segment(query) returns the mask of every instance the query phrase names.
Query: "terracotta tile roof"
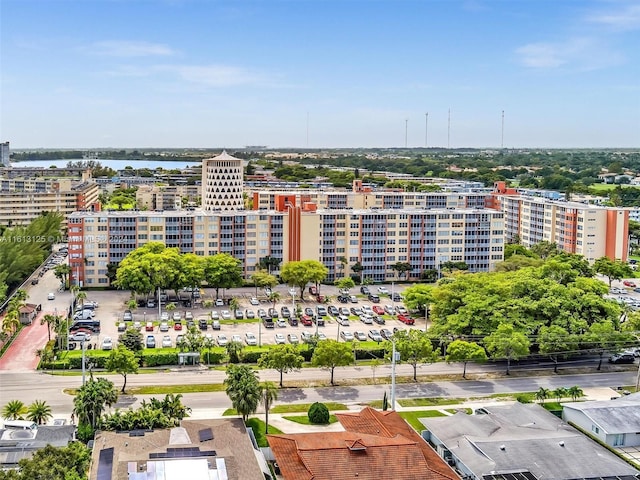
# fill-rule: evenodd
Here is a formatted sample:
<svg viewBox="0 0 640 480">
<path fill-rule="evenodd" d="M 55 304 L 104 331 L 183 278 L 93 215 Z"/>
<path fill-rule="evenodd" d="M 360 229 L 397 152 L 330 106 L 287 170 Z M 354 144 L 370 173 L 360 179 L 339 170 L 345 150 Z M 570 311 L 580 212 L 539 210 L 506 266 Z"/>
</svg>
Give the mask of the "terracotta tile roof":
<svg viewBox="0 0 640 480">
<path fill-rule="evenodd" d="M 338 480 L 354 478 L 361 480 L 412 480 L 416 479 L 433 480 L 459 480 L 459 478 L 425 441 L 395 412 L 380 412 L 366 407 L 361 413 L 337 415 L 341 423 L 347 431 L 341 432 L 297 434 L 268 435 L 269 444 L 276 459 L 285 480 Z"/>
</svg>

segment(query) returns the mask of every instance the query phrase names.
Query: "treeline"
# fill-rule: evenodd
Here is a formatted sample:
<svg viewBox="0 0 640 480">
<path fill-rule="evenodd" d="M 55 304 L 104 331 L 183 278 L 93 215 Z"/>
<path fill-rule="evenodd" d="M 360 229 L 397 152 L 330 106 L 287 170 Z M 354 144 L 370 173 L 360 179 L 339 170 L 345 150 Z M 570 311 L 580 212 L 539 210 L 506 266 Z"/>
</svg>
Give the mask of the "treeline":
<svg viewBox="0 0 640 480">
<path fill-rule="evenodd" d="M 62 215 L 49 212 L 35 219 L 27 226 L 21 226 L 10 228 L 5 228 L 0 235 L 0 302 L 5 301 L 7 293 L 19 286 L 50 254 L 52 243 L 59 242 L 61 238 Z"/>
<path fill-rule="evenodd" d="M 65 159 L 75 159 L 82 158 L 85 152 L 78 150 L 66 150 L 62 151 L 41 151 L 19 152 L 11 152 L 11 162 L 30 161 L 54 160 Z"/>
</svg>

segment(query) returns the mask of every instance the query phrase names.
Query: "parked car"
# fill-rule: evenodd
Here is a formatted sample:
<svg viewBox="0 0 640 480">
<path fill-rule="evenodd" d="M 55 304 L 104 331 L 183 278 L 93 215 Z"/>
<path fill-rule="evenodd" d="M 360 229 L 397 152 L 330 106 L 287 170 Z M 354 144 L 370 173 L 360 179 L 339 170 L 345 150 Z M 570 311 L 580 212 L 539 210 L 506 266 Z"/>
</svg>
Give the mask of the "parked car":
<svg viewBox="0 0 640 480">
<path fill-rule="evenodd" d="M 319 305 L 316 308 L 316 310 L 317 316 L 321 317 L 326 316 L 328 315 L 326 307 Z"/>
<path fill-rule="evenodd" d="M 327 339 L 326 335 L 322 332 L 318 332 L 317 337 L 318 337 L 318 341 L 323 341 Z"/>
<path fill-rule="evenodd" d="M 385 313 L 384 309 L 380 306 L 378 305 L 374 305 L 372 308 L 372 310 L 375 314 L 380 315 L 384 315 Z"/>
<path fill-rule="evenodd" d="M 169 320 L 169 316 L 168 312 L 165 311 L 161 313 L 161 321 L 163 321 L 167 322 Z"/>
<path fill-rule="evenodd" d="M 278 318 L 276 322 L 276 326 L 280 328 L 282 328 L 286 327 L 287 323 L 287 320 L 283 318 Z"/>
<path fill-rule="evenodd" d="M 264 288 L 264 292 L 266 296 L 270 296 L 272 293 L 272 289 L 268 286 Z"/>
<path fill-rule="evenodd" d="M 357 340 L 362 341 L 366 341 L 367 339 L 367 335 L 362 331 L 355 331 L 354 334 L 354 336 Z"/>
<path fill-rule="evenodd" d="M 348 303 L 350 300 L 348 295 L 339 295 L 337 298 L 337 300 L 341 303 Z"/>
<path fill-rule="evenodd" d="M 248 319 L 254 319 L 255 317 L 255 313 L 254 311 L 250 309 L 246 309 L 245 312 L 245 317 Z"/>
<path fill-rule="evenodd" d="M 289 343 L 294 344 L 298 344 L 299 342 L 297 335 L 293 334 L 288 334 L 287 337 Z"/>
<path fill-rule="evenodd" d="M 145 326 L 145 331 L 150 332 L 152 332 L 154 330 L 154 326 L 152 322 L 147 322 Z"/>
<path fill-rule="evenodd" d="M 199 319 L 198 323 L 200 331 L 201 330 L 207 330 L 208 326 L 207 321 L 206 319 Z"/>
<path fill-rule="evenodd" d="M 234 334 L 233 336 L 232 334 L 231 341 L 233 342 L 242 343 L 242 339 L 240 335 L 236 334 Z"/>
<path fill-rule="evenodd" d="M 300 337 L 303 342 L 309 342 L 312 338 L 313 335 L 309 332 L 307 331 L 303 331 L 300 336 Z"/>
<path fill-rule="evenodd" d="M 263 326 L 264 324 L 265 328 L 274 328 L 275 326 L 273 319 L 269 316 L 262 318 Z"/>
<path fill-rule="evenodd" d="M 193 316 L 192 312 L 188 311 L 185 314 L 185 319 L 186 321 L 193 320 Z"/>
<path fill-rule="evenodd" d="M 164 335 L 162 341 L 162 348 L 171 348 L 172 346 L 172 340 L 170 336 L 168 335 Z"/>
<path fill-rule="evenodd" d="M 102 350 L 112 350 L 113 346 L 113 342 L 111 337 L 105 337 L 102 342 Z"/>
<path fill-rule="evenodd" d="M 174 322 L 176 321 L 180 321 L 181 319 L 181 313 L 176 311 L 176 312 L 173 313 L 172 318 Z"/>
<path fill-rule="evenodd" d="M 231 315 L 230 311 L 226 310 L 222 310 L 221 312 L 221 316 L 223 320 L 229 320 L 231 319 Z"/>
<path fill-rule="evenodd" d="M 349 298 L 350 302 L 353 303 L 358 303 L 358 300 L 356 296 L 354 295 L 350 295 Z"/>
<path fill-rule="evenodd" d="M 371 293 L 368 287 L 366 286 L 361 286 L 360 288 L 360 292 L 365 295 L 369 295 Z"/>
<path fill-rule="evenodd" d="M 264 309 L 260 308 L 257 310 L 257 314 L 258 318 L 262 319 L 267 317 L 267 311 Z"/>
<path fill-rule="evenodd" d="M 378 330 L 372 329 L 373 330 L 369 330 L 368 336 L 374 341 L 379 342 L 383 341 L 383 338 Z"/>
<path fill-rule="evenodd" d="M 341 315 L 337 317 L 337 322 L 342 326 L 349 326 L 349 320 L 347 316 Z"/>
<path fill-rule="evenodd" d="M 325 321 L 323 317 L 319 316 L 315 317 L 312 317 L 312 321 L 318 325 L 319 326 L 323 326 L 325 325 Z"/>
<path fill-rule="evenodd" d="M 120 332 L 125 332 L 126 330 L 126 324 L 124 322 L 120 322 L 118 325 L 117 331 Z"/>
<path fill-rule="evenodd" d="M 390 330 L 386 328 L 382 328 L 380 331 L 381 336 L 385 339 L 388 340 L 390 340 L 393 334 L 394 333 Z"/>
<path fill-rule="evenodd" d="M 251 305 L 256 306 L 260 304 L 259 300 L 255 297 L 251 297 L 250 302 Z"/>
<path fill-rule="evenodd" d="M 388 295 L 389 293 L 388 289 L 386 287 L 382 286 L 381 286 L 377 288 L 379 294 Z"/>
<path fill-rule="evenodd" d="M 88 332 L 78 331 L 69 338 L 74 341 L 85 342 L 91 341 L 90 340 L 92 335 Z"/>
<path fill-rule="evenodd" d="M 298 320 L 295 316 L 291 316 L 288 320 L 288 323 L 292 326 L 297 326 L 298 324 Z"/>
<path fill-rule="evenodd" d="M 358 307 L 352 307 L 350 310 L 350 314 L 353 315 L 359 316 L 363 314 L 362 309 Z"/>
<path fill-rule="evenodd" d="M 403 314 L 407 315 L 408 314 L 408 310 L 403 306 L 397 306 L 396 308 L 396 312 L 399 314 Z"/>
<path fill-rule="evenodd" d="M 164 321 L 165 322 L 161 322 L 159 328 L 160 332 L 166 332 L 170 329 L 169 328 L 168 322 Z"/>
<path fill-rule="evenodd" d="M 392 305 L 388 304 L 384 306 L 384 312 L 390 315 L 394 315 L 396 312 L 395 307 Z"/>
<path fill-rule="evenodd" d="M 312 322 L 313 324 L 311 317 L 310 317 L 306 315 L 302 315 L 300 319 L 300 322 L 305 326 L 312 326 Z"/>
<path fill-rule="evenodd" d="M 337 307 L 333 305 L 329 305 L 327 308 L 328 313 L 332 316 L 336 316 L 339 315 L 339 311 Z"/>
<path fill-rule="evenodd" d="M 315 316 L 314 310 L 310 307 L 307 307 L 304 309 L 304 313 L 306 316 L 313 317 Z"/>
<path fill-rule="evenodd" d="M 247 332 L 245 335 L 245 340 L 247 345 L 250 346 L 256 346 L 257 344 L 257 340 L 256 335 L 250 332 Z"/>
<path fill-rule="evenodd" d="M 368 325 L 369 325 L 373 323 L 373 319 L 372 316 L 364 314 L 363 314 L 359 317 L 362 322 Z"/>
<path fill-rule="evenodd" d="M 385 323 L 385 319 L 380 316 L 376 315 L 372 315 L 372 318 L 375 323 L 379 325 L 384 325 Z"/>
<path fill-rule="evenodd" d="M 228 342 L 227 338 L 224 334 L 220 334 L 219 336 L 218 334 L 217 341 L 218 345 L 222 347 L 226 346 Z"/>
<path fill-rule="evenodd" d="M 244 318 L 244 315 L 242 310 L 238 309 L 236 309 L 234 313 L 234 315 L 235 319 L 239 320 Z"/>
<path fill-rule="evenodd" d="M 219 330 L 221 329 L 221 325 L 219 320 L 213 320 L 212 323 L 212 329 L 215 330 Z"/>
<path fill-rule="evenodd" d="M 354 335 L 350 332 L 346 330 L 342 330 L 340 333 L 340 337 L 346 342 L 350 342 L 354 340 Z"/>
<path fill-rule="evenodd" d="M 211 316 L 212 320 L 219 320 L 220 318 L 219 312 L 215 310 L 214 309 L 211 313 Z"/>
<path fill-rule="evenodd" d="M 399 302 L 403 300 L 403 298 L 399 293 L 395 292 L 394 292 L 392 296 L 392 300 L 395 302 Z"/>
<path fill-rule="evenodd" d="M 635 360 L 633 353 L 625 352 L 621 352 L 623 353 L 618 353 L 614 354 L 609 357 L 609 362 L 615 364 L 633 364 Z"/>
<path fill-rule="evenodd" d="M 347 317 L 350 315 L 350 311 L 348 307 L 340 307 L 339 310 L 339 314 Z"/>
<path fill-rule="evenodd" d="M 53 292 L 49 292 L 51 293 L 48 293 L 48 295 L 47 299 L 50 300 L 55 300 L 55 294 Z"/>
<path fill-rule="evenodd" d="M 126 321 L 133 321 L 133 315 L 131 311 L 132 310 L 125 310 L 123 314 L 123 320 Z"/>
<path fill-rule="evenodd" d="M 628 287 L 635 288 L 636 288 L 637 284 L 636 286 L 635 282 L 629 280 L 625 280 L 624 282 L 623 280 L 623 285 Z"/>
<path fill-rule="evenodd" d="M 278 333 L 274 335 L 274 338 L 275 344 L 285 344 L 286 342 L 285 336 L 283 334 L 279 333 Z"/>
<path fill-rule="evenodd" d="M 286 306 L 282 306 L 284 307 L 281 307 L 280 314 L 283 318 L 289 318 L 291 315 L 290 309 Z"/>
<path fill-rule="evenodd" d="M 154 308 L 156 307 L 156 303 L 155 300 L 151 299 L 149 299 L 146 303 L 146 307 L 149 308 Z"/>
<path fill-rule="evenodd" d="M 372 293 L 371 292 L 368 296 L 368 298 L 371 302 L 375 303 L 379 303 L 380 302 L 380 298 L 378 294 Z"/>
<path fill-rule="evenodd" d="M 39 279 L 37 278 L 35 278 L 31 280 L 31 285 L 35 285 L 39 283 Z"/>
<path fill-rule="evenodd" d="M 268 311 L 268 316 L 271 318 L 277 318 L 278 316 L 278 312 L 275 308 L 271 307 Z"/>
<path fill-rule="evenodd" d="M 174 325 L 174 329 L 175 331 L 179 331 L 182 330 L 182 326 L 181 322 L 175 322 Z"/>
<path fill-rule="evenodd" d="M 415 324 L 415 320 L 411 317 L 407 315 L 401 314 L 397 316 L 398 320 L 408 325 L 413 325 Z"/>
<path fill-rule="evenodd" d="M 314 286 L 310 286 L 308 289 L 309 293 L 312 295 L 317 295 L 318 293 L 317 288 Z"/>
<path fill-rule="evenodd" d="M 148 335 L 146 338 L 146 347 L 149 348 L 155 348 L 156 344 L 155 337 L 152 335 Z"/>
<path fill-rule="evenodd" d="M 216 299 L 215 304 L 216 307 L 220 307 L 224 306 L 224 302 L 223 299 L 218 299 L 220 298 Z"/>
</svg>

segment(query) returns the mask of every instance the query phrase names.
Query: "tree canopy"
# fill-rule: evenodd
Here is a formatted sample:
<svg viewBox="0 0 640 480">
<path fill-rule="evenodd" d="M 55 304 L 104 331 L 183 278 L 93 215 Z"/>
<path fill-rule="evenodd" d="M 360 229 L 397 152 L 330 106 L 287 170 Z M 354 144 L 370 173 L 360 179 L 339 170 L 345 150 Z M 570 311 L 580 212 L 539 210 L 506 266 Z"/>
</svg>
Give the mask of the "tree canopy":
<svg viewBox="0 0 640 480">
<path fill-rule="evenodd" d="M 314 260 L 291 261 L 283 265 L 280 274 L 283 281 L 291 286 L 296 286 L 300 288 L 300 293 L 302 299 L 304 296 L 304 290 L 308 283 L 319 283 L 323 281 L 328 274 L 328 269 L 321 262 Z"/>
</svg>

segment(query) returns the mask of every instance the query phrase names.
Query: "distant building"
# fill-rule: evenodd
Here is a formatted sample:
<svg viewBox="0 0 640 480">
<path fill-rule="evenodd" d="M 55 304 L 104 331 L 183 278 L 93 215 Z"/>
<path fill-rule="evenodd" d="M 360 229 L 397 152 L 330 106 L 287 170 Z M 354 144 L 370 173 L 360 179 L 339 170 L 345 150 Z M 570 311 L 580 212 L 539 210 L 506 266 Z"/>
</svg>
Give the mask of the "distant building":
<svg viewBox="0 0 640 480">
<path fill-rule="evenodd" d="M 4 143 L 0 143 L 0 166 L 6 167 L 10 167 L 10 143 L 8 142 L 2 142 Z"/>
<path fill-rule="evenodd" d="M 515 403 L 509 406 L 494 406 L 481 409 L 481 414 L 470 415 L 461 412 L 449 417 L 419 419 L 427 427 L 423 435 L 442 457 L 453 465 L 464 480 L 527 480 L 624 479 L 632 480 L 636 478 L 637 470 L 539 405 Z"/>
<path fill-rule="evenodd" d="M 22 429 L 10 428 L 0 429 L 0 469 L 12 469 L 17 468 L 20 460 L 31 458 L 35 452 L 49 445 L 56 447 L 66 447 L 68 444 L 76 439 L 75 435 L 76 425 L 54 426 L 50 426 L 40 425 L 33 429 Z"/>
<path fill-rule="evenodd" d="M 206 211 L 232 211 L 244 209 L 243 186 L 243 160 L 232 156 L 223 151 L 219 156 L 202 160 L 202 208 Z"/>
<path fill-rule="evenodd" d="M 120 432 L 98 431 L 95 438 L 89 480 L 109 479 L 132 480 L 267 480 L 272 479 L 263 455 L 254 443 L 242 419 L 199 420 L 182 420 L 180 426 L 168 429 L 144 430 L 129 432 Z"/>
</svg>

